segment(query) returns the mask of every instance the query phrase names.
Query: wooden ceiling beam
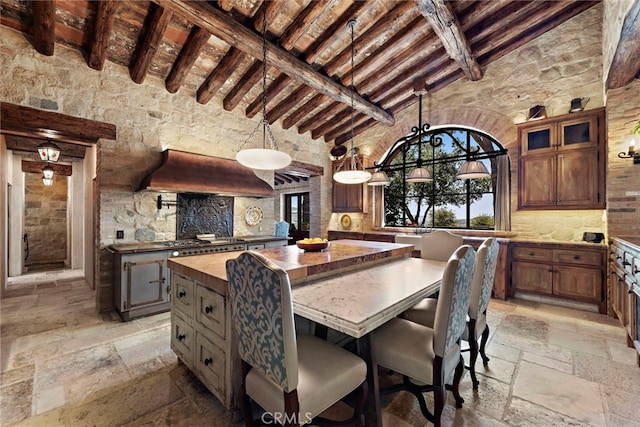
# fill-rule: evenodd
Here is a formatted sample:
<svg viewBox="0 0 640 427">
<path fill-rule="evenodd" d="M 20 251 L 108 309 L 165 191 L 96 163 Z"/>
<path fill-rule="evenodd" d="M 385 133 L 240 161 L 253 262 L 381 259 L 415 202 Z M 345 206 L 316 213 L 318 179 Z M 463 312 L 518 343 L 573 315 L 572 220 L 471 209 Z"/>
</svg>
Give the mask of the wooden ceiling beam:
<svg viewBox="0 0 640 427">
<path fill-rule="evenodd" d="M 89 53 L 87 62 L 90 68 L 101 71 L 103 69 L 107 50 L 109 44 L 111 32 L 118 8 L 119 2 L 115 0 L 105 0 L 97 2 L 96 6 L 95 21 L 89 49 Z"/>
<path fill-rule="evenodd" d="M 317 127 L 312 130 L 312 138 L 317 139 L 321 137 L 325 134 L 327 130 L 332 129 L 335 125 L 335 123 L 339 123 L 346 119 L 351 113 L 351 108 L 345 108 L 336 114 L 329 120 L 324 121 L 320 123 Z M 318 124 L 318 122 L 315 123 Z"/>
<path fill-rule="evenodd" d="M 448 54 L 461 68 L 469 80 L 474 81 L 480 80 L 483 74 L 480 66 L 474 57 L 469 43 L 458 21 L 449 4 L 443 0 L 415 0 L 417 8 L 428 21 L 442 42 Z"/>
<path fill-rule="evenodd" d="M 72 167 L 71 165 L 55 163 L 50 163 L 39 161 L 32 161 L 23 159 L 21 163 L 21 168 L 22 172 L 29 173 L 33 173 L 42 174 L 43 167 L 49 166 L 54 169 L 54 175 L 63 176 L 72 176 Z"/>
<path fill-rule="evenodd" d="M 282 10 L 285 5 L 285 1 L 273 1 L 265 0 L 267 6 L 266 10 L 267 20 L 267 28 L 270 22 L 274 22 L 279 14 Z M 262 5 L 257 8 L 257 12 L 254 14 L 253 25 L 254 29 L 259 33 L 262 34 L 264 19 L 264 11 Z"/>
<path fill-rule="evenodd" d="M 362 121 L 354 127 L 354 135 L 357 135 L 372 127 L 377 123 L 373 120 L 371 118 L 363 116 L 364 121 Z M 337 136 L 334 141 L 335 145 L 341 145 L 351 140 L 351 130 L 349 129 L 341 135 Z"/>
<path fill-rule="evenodd" d="M 245 59 L 245 53 L 232 45 L 226 54 L 197 90 L 197 102 L 201 104 L 207 104 L 214 96 L 241 62 Z"/>
<path fill-rule="evenodd" d="M 268 103 L 273 99 L 281 92 L 282 92 L 291 81 L 290 77 L 283 73 L 281 73 L 279 77 L 275 79 L 273 83 L 268 87 L 266 95 L 267 103 Z M 258 97 L 247 107 L 246 112 L 247 117 L 251 118 L 255 115 L 262 110 L 263 102 L 262 94 Z"/>
<path fill-rule="evenodd" d="M 217 0 L 218 6 L 223 10 L 227 12 L 231 11 L 233 8 L 233 0 Z"/>
<path fill-rule="evenodd" d="M 283 120 L 282 124 L 284 129 L 289 129 L 297 122 L 305 116 L 325 102 L 326 102 L 330 99 L 326 95 L 320 94 L 316 94 L 313 98 L 308 101 L 301 106 L 297 107 L 292 113 Z"/>
<path fill-rule="evenodd" d="M 627 85 L 633 81 L 635 77 L 640 77 L 640 0 L 635 1 L 625 16 L 621 30 L 619 41 L 612 59 L 611 65 L 608 71 L 606 82 L 607 89 L 616 89 Z"/>
<path fill-rule="evenodd" d="M 288 171 L 294 173 L 299 173 L 304 174 L 310 177 L 320 176 L 324 176 L 324 167 L 320 166 L 294 160 L 293 160 L 290 165 L 286 167 L 283 171 Z"/>
<path fill-rule="evenodd" d="M 191 2 L 184 0 L 153 0 L 160 4 L 177 12 L 196 24 L 206 29 L 220 39 L 233 46 L 256 58 L 262 57 L 263 41 L 261 37 L 238 23 L 234 20 L 208 3 L 202 2 Z M 344 103 L 351 103 L 351 91 L 328 77 L 316 71 L 308 64 L 299 60 L 295 56 L 267 41 L 268 54 L 267 59 L 268 65 L 275 67 L 301 83 L 305 84 L 337 101 Z M 356 109 L 389 126 L 395 124 L 395 119 L 387 112 L 356 94 L 353 101 Z"/>
<path fill-rule="evenodd" d="M 182 49 L 172 67 L 165 81 L 165 88 L 171 93 L 176 93 L 179 89 L 188 74 L 191 70 L 202 50 L 206 45 L 210 37 L 210 33 L 199 27 L 194 25 Z"/>
<path fill-rule="evenodd" d="M 41 1 L 34 1 L 30 2 L 32 7 L 33 17 L 33 35 L 34 39 L 33 44 L 35 49 L 40 53 L 47 56 L 51 56 L 54 54 L 55 40 L 55 10 L 56 4 L 55 0 L 43 0 Z"/>
<path fill-rule="evenodd" d="M 339 135 L 345 133 L 351 134 L 351 118 L 349 114 L 346 118 L 340 121 L 335 120 L 331 120 L 330 122 L 332 126 L 328 128 L 322 135 L 326 142 L 330 141 L 334 139 Z M 362 115 L 359 113 L 354 115 L 353 123 L 354 125 L 354 130 L 357 125 L 367 117 Z"/>
<path fill-rule="evenodd" d="M 25 136 L 11 135 L 7 134 L 5 137 L 6 145 L 7 149 L 11 150 L 15 153 L 18 152 L 23 153 L 23 157 L 28 156 L 39 161 L 39 155 L 37 149 L 38 145 L 48 141 L 46 138 L 37 138 Z M 64 161 L 70 158 L 84 158 L 87 146 L 75 143 L 69 143 L 57 140 L 54 143 L 59 147 L 61 152 L 60 157 L 60 161 Z"/>
<path fill-rule="evenodd" d="M 294 108 L 296 104 L 300 102 L 314 91 L 312 88 L 306 85 L 302 84 L 288 96 L 277 105 L 269 111 L 267 115 L 269 124 L 272 124 L 281 117 L 289 111 Z"/>
<path fill-rule="evenodd" d="M 232 88 L 223 101 L 223 108 L 228 111 L 231 111 L 236 108 L 243 98 L 246 93 L 256 84 L 262 79 L 262 61 L 258 60 L 254 60 L 253 64 L 248 69 L 245 73 L 239 80 L 237 84 Z"/>
<path fill-rule="evenodd" d="M 162 40 L 163 35 L 169 23 L 173 13 L 172 11 L 163 7 L 156 5 L 152 5 L 152 10 L 145 25 L 145 30 L 143 35 L 136 48 L 136 52 L 133 56 L 130 65 L 130 74 L 133 81 L 139 84 L 143 83 L 155 55 Z"/>
<path fill-rule="evenodd" d="M 320 111 L 314 116 L 308 119 L 298 126 L 298 133 L 302 134 L 310 130 L 315 126 L 317 122 L 324 119 L 330 115 L 335 113 L 343 104 L 334 101 L 328 105 Z"/>
<path fill-rule="evenodd" d="M 279 43 L 285 50 L 290 51 L 302 35 L 305 34 L 308 29 L 324 12 L 336 0 L 317 0 L 311 2 L 295 19 L 293 22 L 285 31 L 281 36 Z"/>
</svg>

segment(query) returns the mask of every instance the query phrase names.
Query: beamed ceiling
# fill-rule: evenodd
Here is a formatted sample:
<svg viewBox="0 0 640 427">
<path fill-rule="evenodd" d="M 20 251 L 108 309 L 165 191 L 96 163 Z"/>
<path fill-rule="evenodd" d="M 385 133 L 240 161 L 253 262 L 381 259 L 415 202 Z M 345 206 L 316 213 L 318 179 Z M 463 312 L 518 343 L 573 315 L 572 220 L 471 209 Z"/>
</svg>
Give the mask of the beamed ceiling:
<svg viewBox="0 0 640 427">
<path fill-rule="evenodd" d="M 435 92 L 459 79 L 480 80 L 488 64 L 595 5 L 601 1 L 424 0 L 406 1 L 382 0 L 276 0 L 267 2 L 268 64 L 267 118 L 270 122 L 279 121 L 284 128 L 292 128 L 338 146 L 350 139 L 351 34 L 347 22 L 355 17 L 355 60 L 354 131 L 356 135 L 378 123 L 394 125 L 394 115 L 416 102 L 416 86 Z M 224 109 L 253 117 L 262 110 L 262 1 L 224 0 L 213 2 L 176 0 L 132 1 L 91 1 L 73 0 L 37 1 L 3 0 L 1 23 L 25 33 L 36 50 L 44 55 L 54 55 L 56 43 L 80 50 L 90 68 L 101 70 L 107 60 L 128 67 L 132 81 L 143 85 L 147 76 L 161 78 L 168 92 L 189 91 L 202 104 L 221 103 Z M 627 84 L 638 74 L 640 60 L 621 53 L 617 71 L 609 80 L 618 78 Z M 634 26 L 621 39 L 622 53 L 638 51 L 638 19 Z M 635 1 L 633 9 L 637 15 L 639 1 Z"/>
</svg>

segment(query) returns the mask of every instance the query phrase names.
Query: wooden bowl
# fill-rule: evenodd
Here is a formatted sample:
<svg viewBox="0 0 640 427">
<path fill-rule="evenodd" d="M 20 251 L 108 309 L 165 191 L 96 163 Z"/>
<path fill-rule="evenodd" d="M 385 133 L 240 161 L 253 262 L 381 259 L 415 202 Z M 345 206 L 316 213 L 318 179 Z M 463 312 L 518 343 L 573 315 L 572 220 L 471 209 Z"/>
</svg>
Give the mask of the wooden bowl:
<svg viewBox="0 0 640 427">
<path fill-rule="evenodd" d="M 309 243 L 305 243 L 301 241 L 297 241 L 296 244 L 299 248 L 305 250 L 303 251 L 316 252 L 321 251 L 325 249 L 329 246 L 329 242 Z"/>
</svg>

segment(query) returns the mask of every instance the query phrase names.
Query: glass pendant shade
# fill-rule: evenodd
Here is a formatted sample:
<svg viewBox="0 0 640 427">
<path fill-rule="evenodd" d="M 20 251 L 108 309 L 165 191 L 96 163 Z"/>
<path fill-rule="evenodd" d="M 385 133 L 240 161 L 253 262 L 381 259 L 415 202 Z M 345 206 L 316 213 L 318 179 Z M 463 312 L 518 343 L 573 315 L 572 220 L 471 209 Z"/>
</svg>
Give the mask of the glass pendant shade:
<svg viewBox="0 0 640 427">
<path fill-rule="evenodd" d="M 361 184 L 371 179 L 372 173 L 362 170 L 345 170 L 337 172 L 333 175 L 333 180 L 339 183 L 346 184 Z"/>
<path fill-rule="evenodd" d="M 58 161 L 60 154 L 60 148 L 56 145 L 48 141 L 40 145 L 36 148 L 42 161 L 47 161 L 54 162 Z"/>
<path fill-rule="evenodd" d="M 462 166 L 458 172 L 456 176 L 457 179 L 475 179 L 486 178 L 491 176 L 487 169 L 483 163 L 479 161 L 466 161 Z"/>
<path fill-rule="evenodd" d="M 383 171 L 376 171 L 372 176 L 368 183 L 369 186 L 385 186 L 390 184 L 389 178 L 388 178 L 387 174 Z"/>
<path fill-rule="evenodd" d="M 44 178 L 44 177 L 42 178 L 44 186 L 52 186 L 53 184 L 53 178 Z"/>
<path fill-rule="evenodd" d="M 50 166 L 45 166 L 42 171 L 43 173 L 43 178 L 48 179 L 53 179 L 54 173 L 54 169 Z"/>
<path fill-rule="evenodd" d="M 427 169 L 420 167 L 415 167 L 411 172 L 405 182 L 415 183 L 424 182 L 432 182 L 433 179 L 430 173 Z"/>
<path fill-rule="evenodd" d="M 241 164 L 249 168 L 261 170 L 274 170 L 281 169 L 289 165 L 292 160 L 288 154 L 277 150 L 264 148 L 255 148 L 253 149 L 246 149 L 239 151 L 236 155 L 236 160 Z"/>
</svg>

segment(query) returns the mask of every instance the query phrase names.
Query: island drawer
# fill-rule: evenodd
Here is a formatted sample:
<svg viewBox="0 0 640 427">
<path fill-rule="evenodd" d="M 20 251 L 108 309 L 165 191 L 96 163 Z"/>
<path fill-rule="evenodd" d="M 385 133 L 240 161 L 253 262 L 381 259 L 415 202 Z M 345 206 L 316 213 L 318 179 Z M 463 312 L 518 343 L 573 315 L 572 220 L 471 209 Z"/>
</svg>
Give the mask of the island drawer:
<svg viewBox="0 0 640 427">
<path fill-rule="evenodd" d="M 208 289 L 202 286 L 197 286 L 196 290 L 197 306 L 196 316 L 197 321 L 223 339 L 225 338 L 225 323 L 226 313 L 225 298 L 216 292 Z"/>
<path fill-rule="evenodd" d="M 171 348 L 183 361 L 191 361 L 195 342 L 195 336 L 193 327 L 188 324 L 185 320 L 173 313 L 172 314 L 172 325 Z"/>
<path fill-rule="evenodd" d="M 185 314 L 185 318 L 190 319 L 193 317 L 195 298 L 195 293 L 194 284 L 192 280 L 184 277 L 174 272 L 172 275 L 172 309 L 180 311 Z"/>
<path fill-rule="evenodd" d="M 225 402 L 225 383 L 226 361 L 225 353 L 219 346 L 208 340 L 203 334 L 197 333 L 197 349 L 196 370 L 200 373 L 209 389 L 223 402 Z"/>
</svg>

